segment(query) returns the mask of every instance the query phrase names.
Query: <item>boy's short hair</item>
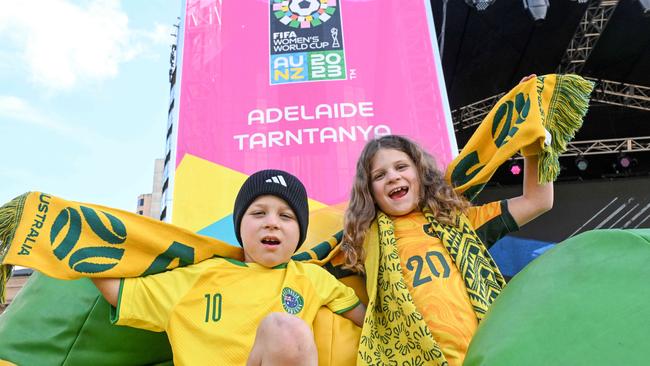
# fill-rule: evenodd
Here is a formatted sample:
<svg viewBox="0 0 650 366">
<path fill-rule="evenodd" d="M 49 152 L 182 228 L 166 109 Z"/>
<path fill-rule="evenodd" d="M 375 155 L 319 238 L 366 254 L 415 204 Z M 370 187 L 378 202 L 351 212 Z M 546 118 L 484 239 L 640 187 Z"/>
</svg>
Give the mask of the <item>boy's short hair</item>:
<svg viewBox="0 0 650 366">
<path fill-rule="evenodd" d="M 309 220 L 309 213 L 307 193 L 305 187 L 299 179 L 287 172 L 279 170 L 269 169 L 256 172 L 247 179 L 240 189 L 236 198 L 233 211 L 233 218 L 236 237 L 241 246 L 242 242 L 240 231 L 241 222 L 244 214 L 253 201 L 260 196 L 267 195 L 271 195 L 276 196 L 286 201 L 296 216 L 299 225 L 300 235 L 297 249 L 301 246 L 305 239 Z"/>
</svg>

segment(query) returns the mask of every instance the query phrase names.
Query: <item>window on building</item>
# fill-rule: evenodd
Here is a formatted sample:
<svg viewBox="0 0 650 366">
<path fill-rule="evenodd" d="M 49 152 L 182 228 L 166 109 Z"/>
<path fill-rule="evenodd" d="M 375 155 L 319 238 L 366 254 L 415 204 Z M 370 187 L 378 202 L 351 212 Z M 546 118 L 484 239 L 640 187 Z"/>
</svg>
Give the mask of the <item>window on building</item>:
<svg viewBox="0 0 650 366">
<path fill-rule="evenodd" d="M 140 198 L 138 202 L 138 206 L 143 206 L 144 204 L 144 198 Z"/>
<path fill-rule="evenodd" d="M 139 215 L 143 215 L 145 213 L 141 210 L 139 210 L 138 213 Z"/>
</svg>

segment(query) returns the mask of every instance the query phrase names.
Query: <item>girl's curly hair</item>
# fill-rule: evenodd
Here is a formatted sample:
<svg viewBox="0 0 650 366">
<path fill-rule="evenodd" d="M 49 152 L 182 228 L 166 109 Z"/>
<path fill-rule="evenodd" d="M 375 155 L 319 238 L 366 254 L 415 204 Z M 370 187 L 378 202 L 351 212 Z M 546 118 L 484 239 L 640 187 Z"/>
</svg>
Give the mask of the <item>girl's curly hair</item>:
<svg viewBox="0 0 650 366">
<path fill-rule="evenodd" d="M 455 192 L 449 183 L 445 181 L 443 173 L 438 170 L 434 158 L 416 143 L 407 138 L 396 135 L 388 135 L 371 140 L 365 146 L 357 162 L 356 173 L 349 203 L 344 216 L 344 234 L 341 248 L 345 256 L 345 267 L 360 272 L 364 271 L 363 263 L 365 256 L 363 245 L 366 233 L 376 216 L 378 210 L 371 192 L 371 163 L 376 153 L 381 149 L 392 149 L 400 151 L 408 155 L 413 162 L 418 174 L 420 186 L 419 208 L 429 207 L 436 218 L 439 222 L 455 226 L 455 217 L 458 212 L 465 212 L 470 204 L 466 199 Z"/>
</svg>

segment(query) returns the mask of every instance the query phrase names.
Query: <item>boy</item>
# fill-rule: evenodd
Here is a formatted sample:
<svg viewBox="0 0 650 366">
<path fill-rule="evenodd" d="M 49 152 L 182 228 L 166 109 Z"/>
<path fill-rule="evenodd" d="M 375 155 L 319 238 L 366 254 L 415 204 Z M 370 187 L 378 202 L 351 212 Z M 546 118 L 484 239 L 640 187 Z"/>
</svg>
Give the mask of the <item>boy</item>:
<svg viewBox="0 0 650 366">
<path fill-rule="evenodd" d="M 352 289 L 342 284 L 323 269 L 315 265 L 291 261 L 291 256 L 305 240 L 308 223 L 308 203 L 305 188 L 297 178 L 286 172 L 277 170 L 264 170 L 251 175 L 242 186 L 235 201 L 233 216 L 236 236 L 244 251 L 245 262 L 222 258 L 213 258 L 197 264 L 142 278 L 116 279 L 92 279 L 105 297 L 115 308 L 111 317 L 114 323 L 156 331 L 166 331 L 173 349 L 175 364 L 254 365 L 317 365 L 317 356 L 311 325 L 319 308 L 324 305 L 361 326 L 365 310 Z"/>
</svg>

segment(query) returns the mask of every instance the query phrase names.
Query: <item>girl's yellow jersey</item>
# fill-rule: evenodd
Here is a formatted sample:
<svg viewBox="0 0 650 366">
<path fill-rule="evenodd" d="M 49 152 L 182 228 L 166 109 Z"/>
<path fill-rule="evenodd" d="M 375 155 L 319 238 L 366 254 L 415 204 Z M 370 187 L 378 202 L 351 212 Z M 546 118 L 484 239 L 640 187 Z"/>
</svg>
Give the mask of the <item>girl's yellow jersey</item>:
<svg viewBox="0 0 650 366">
<path fill-rule="evenodd" d="M 393 218 L 394 225 L 403 276 L 417 309 L 423 316 L 434 338 L 438 343 L 450 366 L 461 365 L 463 361 L 472 337 L 476 330 L 478 322 L 467 293 L 463 277 L 441 241 L 435 236 L 429 236 L 423 228 L 429 224 L 422 212 L 418 211 L 404 216 Z M 467 216 L 482 240 L 493 240 L 511 231 L 516 230 L 517 226 L 508 211 L 504 200 L 470 208 Z"/>
</svg>

